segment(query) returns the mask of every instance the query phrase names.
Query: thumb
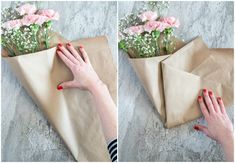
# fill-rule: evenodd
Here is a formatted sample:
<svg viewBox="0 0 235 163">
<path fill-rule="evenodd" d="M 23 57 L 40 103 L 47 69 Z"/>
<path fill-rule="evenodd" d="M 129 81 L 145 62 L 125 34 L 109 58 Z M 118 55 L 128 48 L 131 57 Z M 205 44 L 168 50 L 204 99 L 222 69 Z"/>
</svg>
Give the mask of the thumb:
<svg viewBox="0 0 235 163">
<path fill-rule="evenodd" d="M 212 137 L 207 127 L 203 125 L 196 125 L 195 124 L 194 129 L 202 132 L 208 136 L 208 137 L 212 138 Z"/>
<path fill-rule="evenodd" d="M 74 81 L 65 81 L 67 82 L 63 82 L 57 86 L 57 90 L 60 90 L 74 87 Z"/>
</svg>

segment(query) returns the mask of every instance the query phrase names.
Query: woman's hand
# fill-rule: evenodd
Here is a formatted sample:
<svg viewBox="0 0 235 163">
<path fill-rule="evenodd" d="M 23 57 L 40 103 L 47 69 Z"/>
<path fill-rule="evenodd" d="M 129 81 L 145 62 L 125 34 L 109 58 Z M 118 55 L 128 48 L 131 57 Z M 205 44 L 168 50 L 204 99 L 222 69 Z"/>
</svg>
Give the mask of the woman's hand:
<svg viewBox="0 0 235 163">
<path fill-rule="evenodd" d="M 71 71 L 74 77 L 75 78 L 71 81 L 67 81 L 62 83 L 57 86 L 57 89 L 60 90 L 66 88 L 80 88 L 80 89 L 92 91 L 97 84 L 103 84 L 94 70 L 91 64 L 87 54 L 83 47 L 81 45 L 79 48 L 80 54 L 70 43 L 66 44 L 66 46 L 68 48 L 65 48 L 62 44 L 58 44 L 57 54 L 59 55 L 59 56 L 68 67 Z"/>
<path fill-rule="evenodd" d="M 57 86 L 57 89 L 60 90 L 64 88 L 78 88 L 88 90 L 92 93 L 97 112 L 98 112 L 106 141 L 108 142 L 117 138 L 117 122 L 116 117 L 117 119 L 116 107 L 111 97 L 108 89 L 106 85 L 101 81 L 96 73 L 93 68 L 86 52 L 82 46 L 79 47 L 80 55 L 72 45 L 68 43 L 65 48 L 62 44 L 58 44 L 58 48 L 57 53 L 63 61 L 69 68 L 73 74 L 74 78 L 72 81 L 67 81 L 62 83 Z"/>
<path fill-rule="evenodd" d="M 203 114 L 208 125 L 207 127 L 202 125 L 196 125 L 195 124 L 194 129 L 204 132 L 207 136 L 215 140 L 220 143 L 223 147 L 225 151 L 226 158 L 230 161 L 233 160 L 233 125 L 226 112 L 223 101 L 220 97 L 215 97 L 212 91 L 208 91 L 205 89 L 203 89 L 203 98 L 202 96 L 198 96 L 198 100 L 202 113 Z"/>
</svg>

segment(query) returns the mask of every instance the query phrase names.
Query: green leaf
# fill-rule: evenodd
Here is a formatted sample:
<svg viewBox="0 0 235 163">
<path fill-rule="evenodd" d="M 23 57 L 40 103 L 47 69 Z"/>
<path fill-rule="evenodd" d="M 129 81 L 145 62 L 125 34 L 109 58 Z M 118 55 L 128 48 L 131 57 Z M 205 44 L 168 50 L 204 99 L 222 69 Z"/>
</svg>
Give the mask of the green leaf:
<svg viewBox="0 0 235 163">
<path fill-rule="evenodd" d="M 50 20 L 51 21 L 45 22 L 45 27 L 47 28 L 51 28 L 52 24 L 52 21 Z"/>
<path fill-rule="evenodd" d="M 173 32 L 173 28 L 167 28 L 164 30 L 164 34 L 168 35 L 172 33 Z"/>
<path fill-rule="evenodd" d="M 40 26 L 37 24 L 34 24 L 30 25 L 30 29 L 34 32 L 37 32 L 38 31 Z"/>
<path fill-rule="evenodd" d="M 126 45 L 126 42 L 123 40 L 121 40 L 120 42 L 119 40 L 118 47 L 126 52 L 128 51 L 128 49 Z"/>
<path fill-rule="evenodd" d="M 156 30 L 155 30 L 151 32 L 152 37 L 157 38 L 160 36 L 160 31 Z"/>
</svg>

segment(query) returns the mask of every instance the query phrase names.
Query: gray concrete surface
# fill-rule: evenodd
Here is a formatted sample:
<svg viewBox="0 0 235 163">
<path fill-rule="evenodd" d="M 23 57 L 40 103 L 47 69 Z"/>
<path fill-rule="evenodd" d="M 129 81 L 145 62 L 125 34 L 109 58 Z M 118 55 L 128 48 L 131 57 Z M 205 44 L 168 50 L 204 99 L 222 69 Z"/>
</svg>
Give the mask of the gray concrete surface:
<svg viewBox="0 0 235 163">
<path fill-rule="evenodd" d="M 2 115 L 1 120 L 1 155 L 2 161 L 74 161 L 74 159 L 56 132 L 55 132 L 41 112 L 39 108 L 35 105 L 31 98 L 27 94 L 12 72 L 8 64 L 2 59 L 2 94 L 1 105 L 2 109 L 1 111 Z M 116 16 L 117 4 L 116 2 L 48 2 L 37 2 L 36 4 L 42 8 L 50 8 L 60 12 L 60 20 L 54 23 L 54 29 L 59 32 L 67 39 L 72 40 L 89 37 L 93 37 L 101 35 L 107 35 L 114 59 L 116 65 L 117 61 L 116 36 L 116 30 L 117 20 Z M 2 7 L 7 7 L 13 4 L 11 2 L 2 2 Z"/>
<path fill-rule="evenodd" d="M 221 147 L 214 141 L 206 137 L 204 134 L 197 132 L 193 129 L 193 125 L 197 123 L 204 123 L 204 119 L 199 119 L 172 129 L 165 129 L 160 119 L 158 114 L 154 109 L 141 84 L 137 78 L 134 71 L 128 62 L 127 57 L 123 52 L 119 51 L 119 135 L 119 160 L 122 161 L 224 161 L 225 159 Z M 181 25 L 177 32 L 178 36 L 186 40 L 184 41 L 190 40 L 197 35 L 201 35 L 209 47 L 218 48 L 233 48 L 234 40 L 234 33 L 233 2 L 171 2 L 169 10 L 165 14 L 174 16 L 180 19 Z M 128 13 L 133 12 L 142 7 L 142 2 L 119 2 L 119 7 L 118 11 L 119 19 Z M 228 112 L 231 119 L 233 120 L 233 108 L 228 108 Z"/>
</svg>

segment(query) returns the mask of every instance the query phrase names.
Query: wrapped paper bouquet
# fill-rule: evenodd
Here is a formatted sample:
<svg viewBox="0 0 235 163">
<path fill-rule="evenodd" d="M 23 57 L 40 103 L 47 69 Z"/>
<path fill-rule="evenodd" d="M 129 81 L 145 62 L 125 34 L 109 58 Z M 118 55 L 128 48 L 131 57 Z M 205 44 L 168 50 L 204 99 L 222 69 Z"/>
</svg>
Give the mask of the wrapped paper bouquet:
<svg viewBox="0 0 235 163">
<path fill-rule="evenodd" d="M 46 116 L 53 127 L 54 127 L 66 144 L 76 160 L 81 161 L 110 161 L 106 143 L 102 130 L 99 118 L 94 108 L 90 94 L 88 92 L 75 89 L 65 90 L 61 92 L 56 89 L 57 85 L 61 82 L 71 80 L 73 77 L 71 72 L 59 58 L 56 54 L 57 44 L 68 42 L 68 41 L 52 31 L 52 22 L 59 19 L 59 14 L 53 10 L 43 9 L 37 10 L 35 6 L 30 4 L 25 4 L 16 8 L 8 8 L 3 11 L 1 33 L 2 56 L 10 65 L 13 71 L 27 92 Z M 92 65 L 100 78 L 107 86 L 115 103 L 116 101 L 116 70 L 108 44 L 106 37 L 102 36 L 93 38 L 81 39 L 76 41 L 70 42 L 76 49 L 79 45 L 83 45 L 88 54 Z M 109 67 L 109 73 L 105 72 L 106 67 Z"/>
<path fill-rule="evenodd" d="M 166 17 L 158 16 L 157 12 L 153 11 L 145 11 L 140 13 L 128 15 L 120 20 L 119 27 L 119 48 L 123 50 L 128 54 L 128 58 L 153 104 L 157 110 L 165 126 L 169 128 L 182 124 L 195 119 L 201 116 L 201 112 L 197 103 L 197 97 L 200 93 L 201 89 L 206 88 L 213 90 L 217 96 L 220 96 L 224 99 L 226 107 L 232 105 L 233 101 L 233 49 L 209 49 L 200 37 L 197 38 L 187 44 L 174 36 L 174 30 L 180 26 L 179 20 L 174 17 Z M 224 66 L 225 62 L 227 66 Z"/>
</svg>

